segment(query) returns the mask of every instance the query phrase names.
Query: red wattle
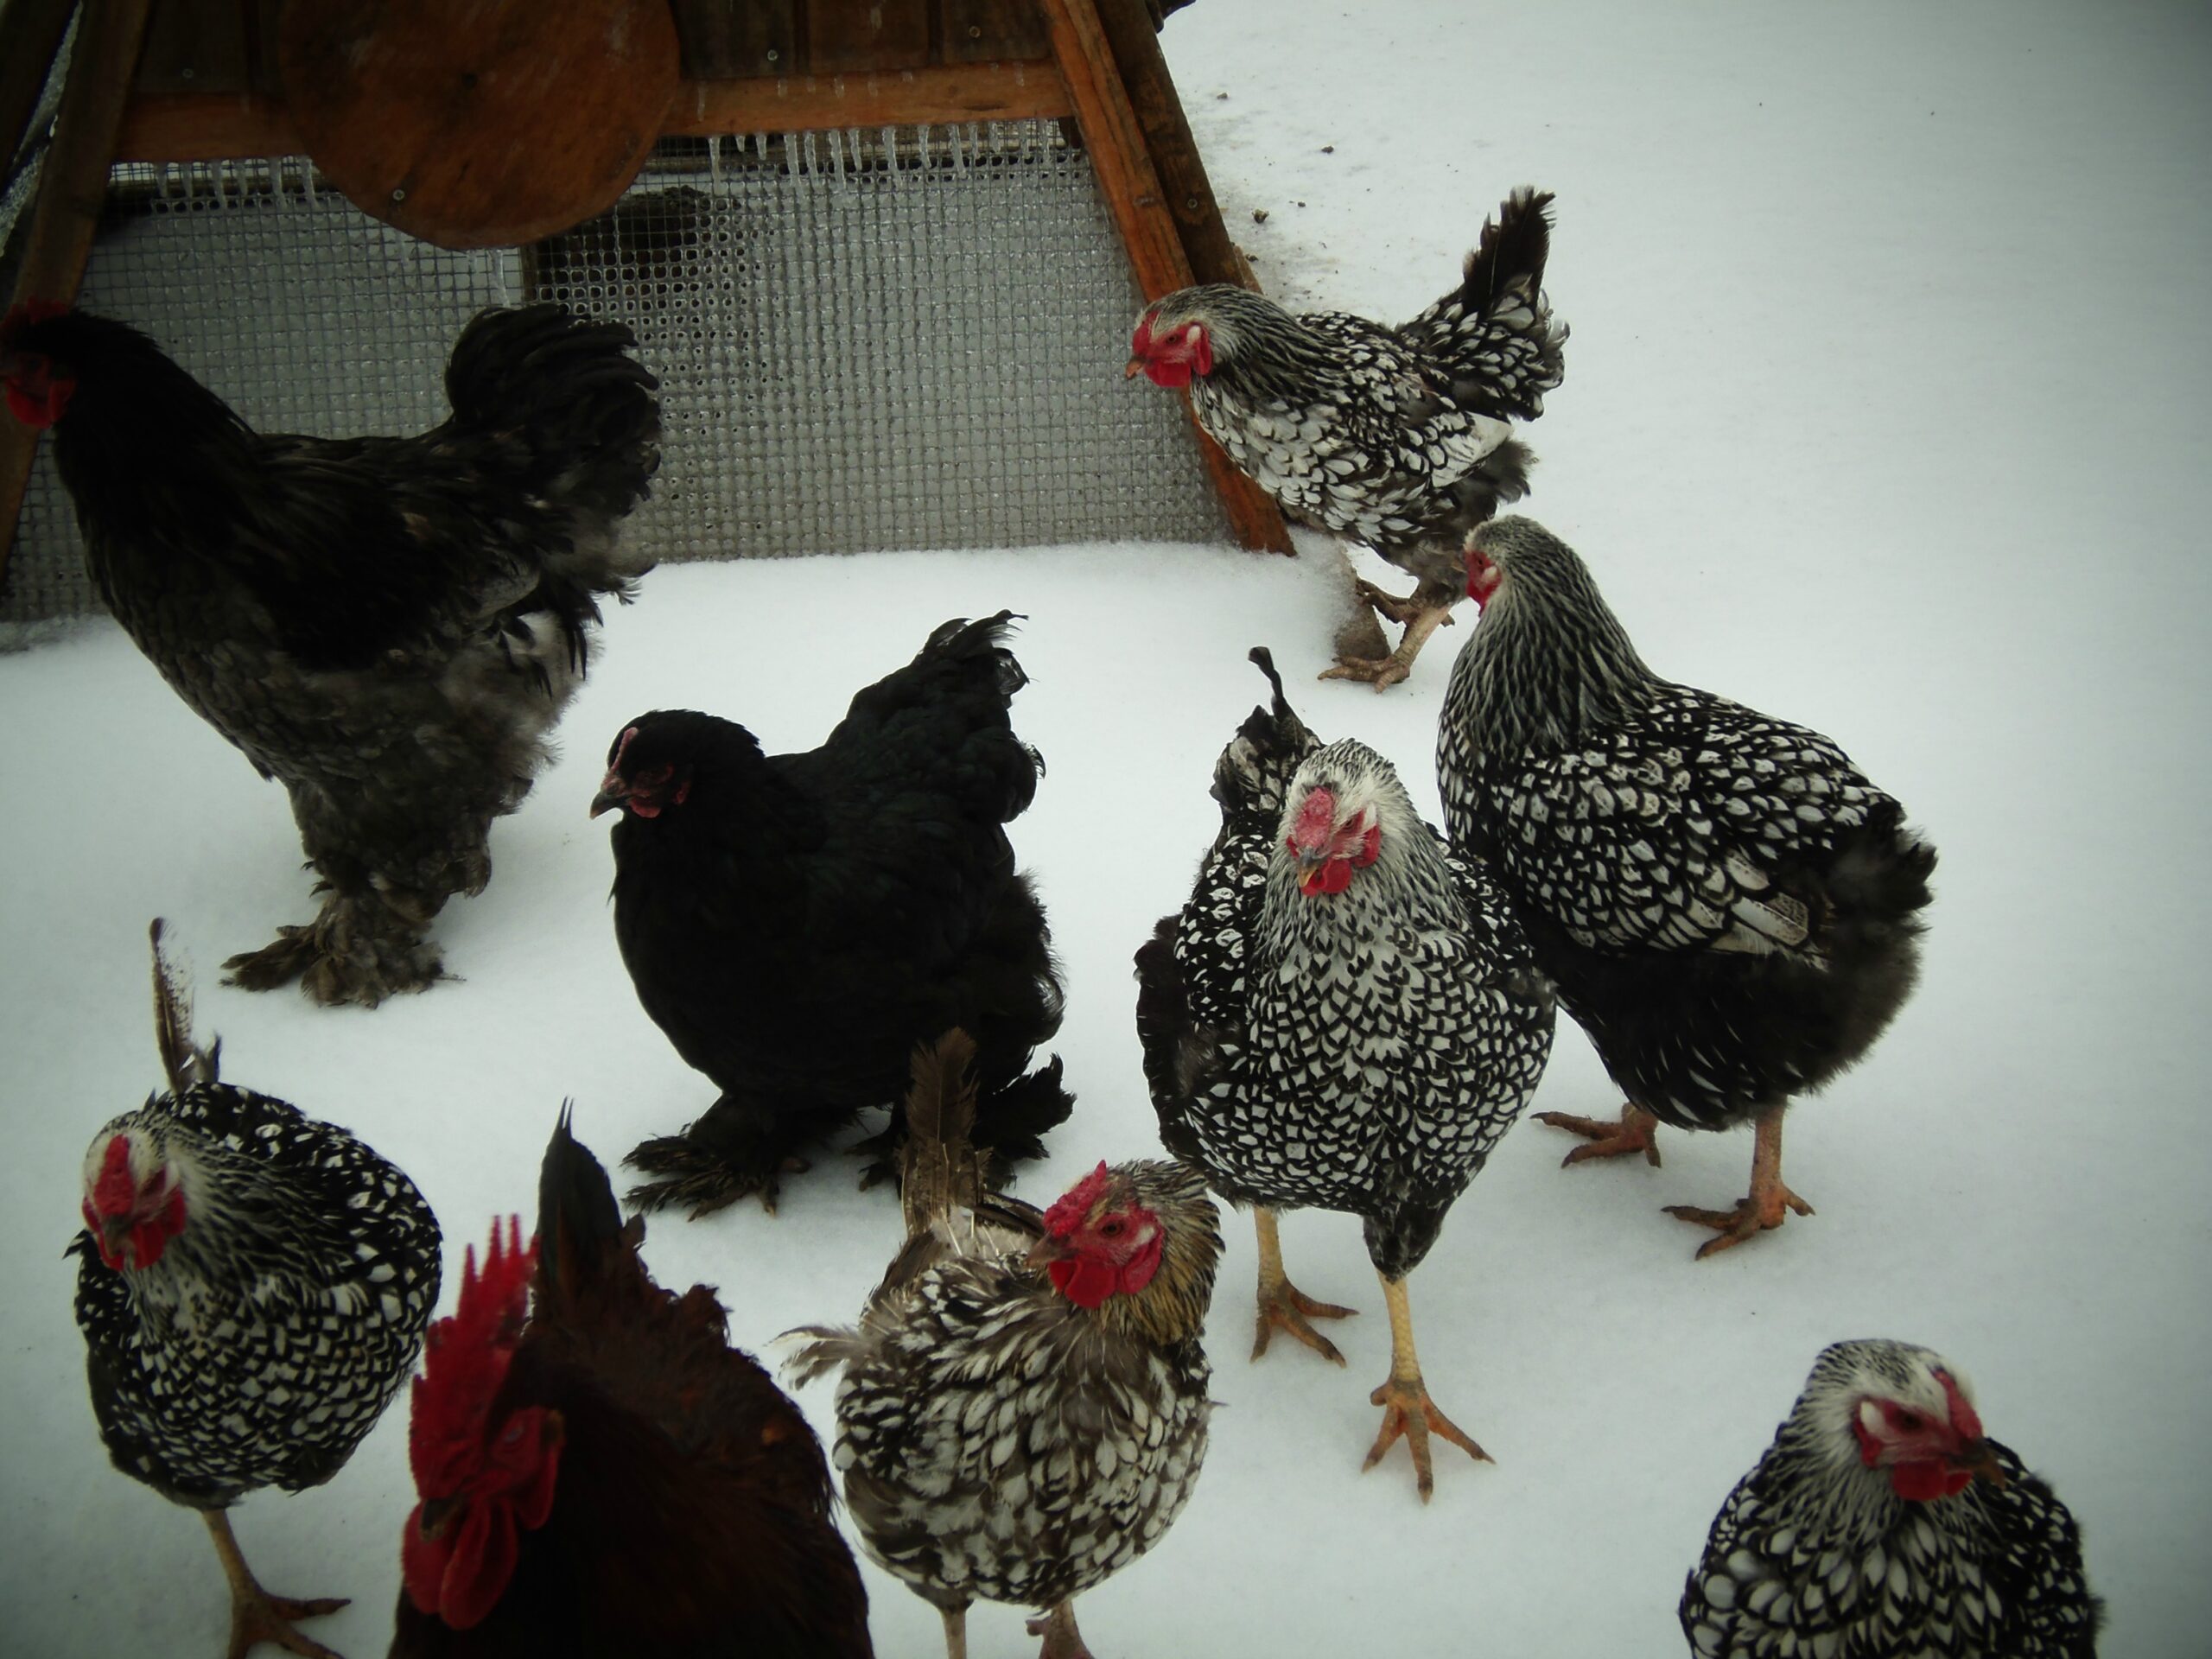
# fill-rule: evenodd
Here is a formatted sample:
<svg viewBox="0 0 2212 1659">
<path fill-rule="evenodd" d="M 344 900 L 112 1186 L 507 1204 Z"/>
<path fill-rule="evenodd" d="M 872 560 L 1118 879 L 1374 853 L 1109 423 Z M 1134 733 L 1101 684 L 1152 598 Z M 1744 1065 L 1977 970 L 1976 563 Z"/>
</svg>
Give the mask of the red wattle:
<svg viewBox="0 0 2212 1659">
<path fill-rule="evenodd" d="M 1351 863 L 1348 859 L 1334 857 L 1300 874 L 1301 892 L 1306 896 L 1341 893 L 1348 888 L 1351 879 Z"/>
<path fill-rule="evenodd" d="M 1192 378 L 1192 365 L 1186 360 L 1151 358 L 1145 360 L 1144 370 L 1148 378 L 1160 386 L 1173 389 L 1187 388 Z"/>
<path fill-rule="evenodd" d="M 1048 1273 L 1057 1288 L 1079 1306 L 1096 1310 L 1116 1290 L 1116 1275 L 1111 1268 L 1083 1257 L 1060 1259 L 1049 1263 Z"/>
<path fill-rule="evenodd" d="M 1898 1497 L 1911 1502 L 1924 1502 L 1956 1496 L 1974 1478 L 1971 1471 L 1955 1469 L 1940 1460 L 1901 1462 L 1891 1467 L 1891 1485 Z"/>
</svg>

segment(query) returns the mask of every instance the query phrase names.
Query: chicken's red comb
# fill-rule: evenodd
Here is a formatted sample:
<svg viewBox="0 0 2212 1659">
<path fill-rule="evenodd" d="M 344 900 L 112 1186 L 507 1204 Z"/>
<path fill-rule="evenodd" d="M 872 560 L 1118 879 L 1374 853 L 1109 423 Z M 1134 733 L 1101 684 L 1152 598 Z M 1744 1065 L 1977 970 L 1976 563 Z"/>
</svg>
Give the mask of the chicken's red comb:
<svg viewBox="0 0 2212 1659">
<path fill-rule="evenodd" d="M 73 308 L 67 302 L 34 298 L 21 302 L 9 310 L 4 319 L 0 321 L 0 340 L 4 340 L 23 325 L 64 315 Z"/>
<path fill-rule="evenodd" d="M 530 1281 L 537 1261 L 537 1242 L 524 1249 L 518 1217 L 509 1217 L 505 1237 L 496 1218 L 481 1270 L 471 1246 L 465 1255 L 462 1284 L 454 1313 L 433 1323 L 426 1334 L 422 1375 L 412 1386 L 409 1458 L 418 1491 L 424 1497 L 448 1497 L 479 1461 L 488 1410 L 504 1380 L 524 1327 Z"/>
<path fill-rule="evenodd" d="M 1065 1238 L 1082 1224 L 1111 1183 L 1109 1166 L 1103 1160 L 1093 1172 L 1083 1179 L 1051 1205 L 1045 1213 L 1044 1224 L 1049 1235 L 1056 1238 Z"/>
</svg>

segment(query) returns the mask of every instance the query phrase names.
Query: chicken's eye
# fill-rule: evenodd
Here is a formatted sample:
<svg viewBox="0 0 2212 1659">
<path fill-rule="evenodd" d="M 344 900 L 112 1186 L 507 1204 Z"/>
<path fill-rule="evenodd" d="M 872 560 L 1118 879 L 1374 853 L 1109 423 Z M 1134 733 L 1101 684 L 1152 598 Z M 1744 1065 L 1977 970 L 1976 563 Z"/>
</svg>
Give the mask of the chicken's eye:
<svg viewBox="0 0 2212 1659">
<path fill-rule="evenodd" d="M 1896 1414 L 1895 1426 L 1905 1433 L 1916 1432 L 1923 1427 L 1923 1419 L 1916 1414 L 1910 1411 L 1902 1410 Z"/>
<path fill-rule="evenodd" d="M 1120 1217 L 1114 1217 L 1107 1220 L 1102 1224 L 1098 1230 L 1102 1236 L 1109 1238 L 1119 1236 L 1125 1230 L 1126 1224 Z"/>
</svg>

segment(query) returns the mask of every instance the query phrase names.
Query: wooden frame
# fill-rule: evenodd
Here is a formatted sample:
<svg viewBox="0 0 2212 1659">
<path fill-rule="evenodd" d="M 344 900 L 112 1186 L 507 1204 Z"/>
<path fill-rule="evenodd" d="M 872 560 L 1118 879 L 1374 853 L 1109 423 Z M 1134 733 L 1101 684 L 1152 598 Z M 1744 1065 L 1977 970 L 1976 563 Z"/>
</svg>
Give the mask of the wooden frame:
<svg viewBox="0 0 2212 1659">
<path fill-rule="evenodd" d="M 671 0 L 688 73 L 668 113 L 664 133 L 699 136 L 1044 118 L 1074 120 L 1147 302 L 1194 282 L 1255 283 L 1224 226 L 1142 0 L 912 0 L 905 9 L 872 0 Z M 18 277 L 16 297 L 72 298 L 79 281 L 111 162 L 182 162 L 255 159 L 300 152 L 301 143 L 273 80 L 276 0 L 85 0 L 86 22 L 31 226 L 32 251 Z M 1192 422 L 1192 429 L 1239 543 L 1288 554 L 1288 533 L 1273 502 Z M 36 436 L 28 428 L 0 422 L 0 574 L 3 575 Z M 815 73 L 728 73 L 787 65 Z"/>
</svg>

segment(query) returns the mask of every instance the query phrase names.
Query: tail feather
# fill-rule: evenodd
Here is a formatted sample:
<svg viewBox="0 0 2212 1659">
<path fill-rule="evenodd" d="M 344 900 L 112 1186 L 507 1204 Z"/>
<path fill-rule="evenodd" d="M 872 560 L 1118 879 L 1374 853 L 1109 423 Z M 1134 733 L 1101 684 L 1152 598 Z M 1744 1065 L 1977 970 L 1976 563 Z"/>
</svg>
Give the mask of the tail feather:
<svg viewBox="0 0 2212 1659">
<path fill-rule="evenodd" d="M 149 929 L 151 950 L 156 1043 L 172 1092 L 181 1096 L 196 1084 L 212 1084 L 219 1080 L 220 1039 L 203 1048 L 194 1041 L 192 995 L 188 977 L 163 948 L 165 920 L 156 918 Z"/>
<path fill-rule="evenodd" d="M 959 778 L 966 807 L 1006 823 L 1029 807 L 1045 768 L 1041 756 L 1014 736 L 1009 715 L 1013 696 L 1028 682 L 1027 673 L 1005 642 L 1020 616 L 1004 610 L 981 620 L 953 619 L 936 629 L 911 663 L 855 693 L 830 745 L 857 745 L 923 734 L 931 749 L 944 747 L 944 721 L 964 734 L 957 747 L 960 763 L 947 774 Z"/>
<path fill-rule="evenodd" d="M 1280 675 L 1266 646 L 1255 646 L 1248 655 L 1267 677 L 1273 692 L 1268 708 L 1255 708 L 1217 760 L 1211 793 L 1224 809 L 1224 820 L 1240 829 L 1273 828 L 1281 817 L 1287 791 L 1306 756 L 1319 747 L 1319 740 L 1288 705 Z"/>
<path fill-rule="evenodd" d="M 575 317 L 558 304 L 550 302 L 516 308 L 494 308 L 480 314 L 463 330 L 448 363 L 446 384 L 456 424 L 482 432 L 512 433 L 524 437 L 540 460 L 539 488 L 572 506 L 615 519 L 626 514 L 642 499 L 659 462 L 660 418 L 656 379 L 632 354 L 637 341 L 627 326 Z"/>
<path fill-rule="evenodd" d="M 933 1220 L 957 1208 L 974 1208 L 985 1193 L 982 1166 L 974 1141 L 977 1109 L 976 1084 L 969 1071 L 976 1046 L 966 1032 L 957 1027 L 943 1034 L 933 1045 L 918 1046 L 912 1058 L 912 1080 L 905 1107 L 908 1135 L 901 1153 L 901 1201 L 908 1239 L 929 1230 Z"/>
<path fill-rule="evenodd" d="M 568 1305 L 619 1267 L 633 1275 L 639 1271 L 636 1251 L 645 1235 L 642 1217 L 624 1224 L 605 1167 L 572 1135 L 572 1103 L 564 1103 L 541 1166 L 537 1233 L 540 1254 L 537 1290 L 540 1306 L 556 1309 Z"/>
<path fill-rule="evenodd" d="M 1478 245 L 1466 257 L 1460 284 L 1402 331 L 1419 350 L 1440 362 L 1448 374 L 1451 396 L 1461 407 L 1497 418 L 1533 419 L 1541 414 L 1543 395 L 1559 385 L 1564 378 L 1563 347 L 1570 329 L 1554 317 L 1542 286 L 1548 257 L 1552 193 L 1524 186 L 1513 190 L 1493 220 L 1486 221 Z"/>
<path fill-rule="evenodd" d="M 1043 1136 L 1071 1116 L 1075 1099 L 1063 1084 L 1063 1061 L 1056 1055 L 1046 1064 L 979 1096 L 973 1133 L 976 1144 L 990 1154 L 986 1183 L 995 1189 L 1010 1178 L 1012 1163 L 1045 1157 Z"/>
</svg>

